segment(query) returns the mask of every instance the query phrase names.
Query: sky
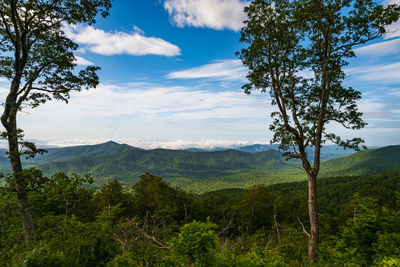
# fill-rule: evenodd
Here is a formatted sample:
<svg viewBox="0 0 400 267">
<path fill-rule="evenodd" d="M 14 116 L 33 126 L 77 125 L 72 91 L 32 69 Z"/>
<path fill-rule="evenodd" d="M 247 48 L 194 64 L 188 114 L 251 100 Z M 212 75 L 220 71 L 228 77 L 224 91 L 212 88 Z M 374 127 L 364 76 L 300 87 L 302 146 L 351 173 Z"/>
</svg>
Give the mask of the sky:
<svg viewBox="0 0 400 267">
<path fill-rule="evenodd" d="M 25 109 L 18 115 L 19 125 L 24 131 L 26 138 L 44 146 L 64 146 L 99 143 L 111 140 L 144 148 L 174 148 L 230 146 L 269 142 L 273 134 L 268 130 L 272 108 L 268 94 L 257 93 L 246 96 L 241 88 L 246 82 L 246 70 L 234 54 L 244 46 L 239 41 L 242 21 L 246 18 L 243 9 L 249 2 L 242 0 L 114 0 L 110 17 L 99 18 L 96 24 L 65 27 L 66 34 L 79 45 L 76 55 L 78 66 L 96 65 L 102 68 L 99 74 L 101 82 L 97 89 L 72 94 L 69 104 L 55 101 L 49 102 L 35 109 Z M 359 107 L 369 125 L 361 131 L 347 131 L 335 125 L 331 126 L 332 130 L 348 138 L 357 136 L 365 139 L 367 145 L 374 146 L 400 144 L 400 22 L 389 27 L 390 32 L 381 39 L 357 49 L 357 58 L 352 60 L 346 68 L 346 84 L 362 92 L 362 99 L 359 103 Z M 0 98 L 4 99 L 9 83 L 0 77 Z M 385 3 L 400 3 L 400 0 L 389 0 Z"/>
</svg>

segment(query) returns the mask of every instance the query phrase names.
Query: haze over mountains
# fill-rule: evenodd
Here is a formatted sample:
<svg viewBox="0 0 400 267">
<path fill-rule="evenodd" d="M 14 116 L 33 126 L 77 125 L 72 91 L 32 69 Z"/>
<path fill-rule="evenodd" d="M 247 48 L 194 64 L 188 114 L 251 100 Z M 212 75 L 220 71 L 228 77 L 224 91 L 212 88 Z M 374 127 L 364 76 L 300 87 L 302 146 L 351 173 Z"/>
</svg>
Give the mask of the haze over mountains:
<svg viewBox="0 0 400 267">
<path fill-rule="evenodd" d="M 146 150 L 110 141 L 102 144 L 59 148 L 49 148 L 46 154 L 37 156 L 36 158 L 22 161 L 25 167 L 36 167 L 43 170 L 45 174 L 50 175 L 60 171 L 70 174 L 75 173 L 81 175 L 91 174 L 95 180 L 95 186 L 99 186 L 106 181 L 115 178 L 127 185 L 135 183 L 141 175 L 147 172 L 161 176 L 171 183 L 189 190 L 202 191 L 236 187 L 246 187 L 253 184 L 262 183 L 270 184 L 284 182 L 300 181 L 306 178 L 299 162 L 291 160 L 287 161 L 277 149 L 277 145 L 255 145 L 240 147 L 234 149 L 218 148 L 207 150 L 194 148 L 185 150 L 158 149 Z M 335 146 L 325 146 L 322 153 L 322 159 L 321 176 L 356 175 L 375 174 L 400 168 L 400 146 L 392 146 L 375 149 L 370 149 L 358 152 L 339 149 Z M 9 167 L 8 159 L 3 149 L 0 159 L 0 166 L 3 171 L 7 171 Z"/>
</svg>

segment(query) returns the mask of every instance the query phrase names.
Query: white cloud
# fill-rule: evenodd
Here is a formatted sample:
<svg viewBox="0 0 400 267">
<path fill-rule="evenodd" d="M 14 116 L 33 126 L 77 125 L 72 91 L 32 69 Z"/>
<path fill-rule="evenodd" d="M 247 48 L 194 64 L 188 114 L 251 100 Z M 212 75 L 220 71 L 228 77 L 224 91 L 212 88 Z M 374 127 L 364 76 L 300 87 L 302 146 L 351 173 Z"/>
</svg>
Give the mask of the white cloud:
<svg viewBox="0 0 400 267">
<path fill-rule="evenodd" d="M 240 30 L 246 17 L 244 12 L 244 8 L 248 3 L 247 1 L 239 0 L 165 0 L 164 7 L 168 12 L 173 22 L 180 27 L 188 26 L 199 27 L 204 27 L 221 30 L 222 29 L 231 29 L 235 31 Z"/>
<path fill-rule="evenodd" d="M 130 33 L 120 32 L 106 32 L 103 30 L 94 28 L 93 26 L 84 26 L 81 25 L 77 26 L 66 26 L 65 29 L 67 36 L 77 43 L 87 45 L 89 50 L 95 53 L 105 55 L 127 54 L 139 56 L 140 55 L 154 55 L 173 56 L 180 55 L 180 48 L 168 42 L 156 37 L 145 37 L 140 31 L 136 30 Z"/>
<path fill-rule="evenodd" d="M 346 69 L 345 72 L 353 77 L 354 76 L 357 80 L 375 82 L 385 83 L 387 84 L 400 83 L 400 64 L 398 61 L 397 63 L 385 64 L 370 66 L 350 68 Z"/>
<path fill-rule="evenodd" d="M 217 80 L 230 81 L 246 81 L 246 68 L 242 64 L 240 60 L 220 60 L 213 63 L 209 64 L 198 67 L 192 68 L 186 70 L 169 73 L 166 78 L 173 79 L 188 79 L 205 78 L 209 78 Z"/>
<path fill-rule="evenodd" d="M 130 116 L 154 119 L 161 118 L 182 119 L 180 120 L 195 119 L 203 120 L 210 119 L 219 119 L 224 118 L 229 119 L 253 117 L 257 109 L 262 116 L 266 112 L 265 101 L 261 101 L 256 96 L 247 96 L 241 91 L 211 91 L 181 87 L 165 87 L 142 83 L 139 87 L 130 87 L 126 85 L 101 85 L 96 89 L 72 94 L 71 101 L 67 106 L 61 102 L 55 101 L 47 103 L 34 110 L 28 111 L 36 117 L 44 119 L 61 118 L 65 119 L 70 118 L 80 118 L 84 119 L 97 118 L 118 118 L 122 116 Z"/>
<path fill-rule="evenodd" d="M 75 62 L 77 65 L 86 66 L 94 65 L 94 63 L 85 59 L 85 58 L 77 56 L 75 56 L 75 60 L 76 58 Z"/>
<path fill-rule="evenodd" d="M 400 97 L 400 91 L 392 91 L 388 93 L 388 94 L 393 96 Z"/>
<path fill-rule="evenodd" d="M 400 22 L 396 22 L 386 27 L 386 31 L 387 31 L 384 36 L 384 39 L 391 39 L 396 37 L 400 37 Z"/>
<path fill-rule="evenodd" d="M 355 51 L 357 54 L 366 55 L 379 56 L 388 55 L 392 55 L 398 53 L 400 50 L 400 39 L 391 39 L 393 40 L 385 41 L 381 42 L 362 47 L 356 49 Z"/>
<path fill-rule="evenodd" d="M 359 111 L 360 111 L 363 113 L 376 113 L 381 111 L 385 109 L 386 105 L 387 104 L 382 103 L 372 99 L 368 99 L 362 98 L 358 104 Z"/>
<path fill-rule="evenodd" d="M 143 140 L 201 140 L 245 140 L 249 141 L 260 140 L 268 140 L 265 131 L 268 126 L 265 121 L 272 109 L 269 103 L 268 95 L 255 94 L 247 97 L 239 88 L 228 91 L 222 91 L 217 85 L 210 89 L 208 83 L 207 90 L 189 87 L 167 86 L 142 82 L 137 84 L 99 85 L 97 89 L 72 94 L 68 105 L 58 101 L 51 101 L 35 109 L 26 109 L 20 113 L 20 127 L 25 131 L 27 139 L 51 139 L 60 141 L 49 143 L 51 145 L 61 145 L 65 140 L 78 139 L 84 139 L 89 142 L 98 143 L 100 139 L 108 140 L 137 139 L 139 147 L 144 147 Z M 118 130 L 110 133 L 110 126 Z M 154 146 L 167 146 L 156 142 Z"/>
<path fill-rule="evenodd" d="M 83 54 L 86 54 L 86 50 L 85 49 L 81 47 L 81 49 L 80 47 L 77 51 L 77 53 Z"/>
<path fill-rule="evenodd" d="M 400 0 L 386 0 L 384 1 L 385 5 L 394 4 L 400 4 Z"/>
<path fill-rule="evenodd" d="M 0 77 L 0 82 L 7 82 L 8 80 L 6 78 Z"/>
</svg>

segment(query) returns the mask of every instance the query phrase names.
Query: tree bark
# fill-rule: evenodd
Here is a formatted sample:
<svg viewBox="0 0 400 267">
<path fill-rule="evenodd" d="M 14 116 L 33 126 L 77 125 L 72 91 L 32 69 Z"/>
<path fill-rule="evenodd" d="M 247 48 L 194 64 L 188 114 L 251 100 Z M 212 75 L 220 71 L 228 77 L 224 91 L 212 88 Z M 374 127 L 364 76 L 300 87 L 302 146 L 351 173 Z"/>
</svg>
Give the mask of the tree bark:
<svg viewBox="0 0 400 267">
<path fill-rule="evenodd" d="M 10 112 L 9 112 L 6 125 L 2 124 L 6 129 L 7 133 L 9 148 L 9 156 L 14 178 L 15 184 L 15 188 L 17 195 L 21 216 L 25 242 L 27 248 L 31 248 L 35 241 L 35 233 L 31 210 L 29 204 L 25 181 L 22 170 L 22 166 L 20 158 L 18 143 L 18 134 L 16 121 L 17 109 L 18 108 L 12 107 Z"/>
<path fill-rule="evenodd" d="M 317 253 L 317 249 L 319 237 L 319 226 L 318 222 L 317 203 L 317 197 L 316 182 L 317 174 L 309 173 L 308 176 L 308 206 L 310 226 L 310 236 L 308 248 L 308 260 L 312 263 L 316 261 Z"/>
</svg>

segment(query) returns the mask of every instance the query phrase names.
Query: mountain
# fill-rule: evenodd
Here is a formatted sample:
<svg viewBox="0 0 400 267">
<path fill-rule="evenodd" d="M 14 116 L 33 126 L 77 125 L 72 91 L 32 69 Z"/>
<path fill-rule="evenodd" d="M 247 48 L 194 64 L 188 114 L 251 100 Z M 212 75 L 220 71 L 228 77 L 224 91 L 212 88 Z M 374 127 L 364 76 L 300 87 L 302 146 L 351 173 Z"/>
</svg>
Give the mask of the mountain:
<svg viewBox="0 0 400 267">
<path fill-rule="evenodd" d="M 195 151 L 162 149 L 146 150 L 112 142 L 108 142 L 104 144 L 58 148 L 48 148 L 49 152 L 34 159 L 23 161 L 24 167 L 36 166 L 44 171 L 47 176 L 60 171 L 70 174 L 75 173 L 80 175 L 91 174 L 95 179 L 95 186 L 99 186 L 110 179 L 117 178 L 124 184 L 132 184 L 138 180 L 140 176 L 146 172 L 161 176 L 173 185 L 198 192 L 227 188 L 241 188 L 261 183 L 271 184 L 306 180 L 306 176 L 299 161 L 286 161 L 278 150 L 273 149 L 265 150 L 271 145 L 257 145 L 247 146 L 236 149 L 228 149 L 217 151 Z M 400 146 L 391 146 L 382 148 L 365 150 L 355 153 L 338 149 L 334 146 L 326 146 L 323 151 L 322 158 L 336 157 L 336 158 L 322 162 L 320 176 L 327 176 L 376 174 L 386 171 L 400 168 Z M 9 163 L 4 149 L 0 156 L 0 171 L 9 171 Z M 346 153 L 346 157 L 337 157 Z"/>
<path fill-rule="evenodd" d="M 28 159 L 21 157 L 22 164 L 25 168 L 32 167 L 52 162 L 63 161 L 80 157 L 95 157 L 108 156 L 125 152 L 131 150 L 142 150 L 142 149 L 129 146 L 125 144 L 120 144 L 110 141 L 105 143 L 93 145 L 85 145 L 68 147 L 54 148 L 45 148 L 49 152 L 42 155 L 36 155 L 36 157 L 32 159 Z M 0 171 L 8 172 L 11 169 L 8 157 L 6 153 L 9 150 L 5 149 L 0 149 Z"/>
<path fill-rule="evenodd" d="M 132 184 L 138 180 L 140 175 L 146 172 L 161 176 L 173 185 L 198 192 L 234 187 L 241 188 L 261 183 L 270 184 L 305 180 L 306 176 L 298 161 L 286 161 L 277 150 L 271 149 L 266 151 L 249 153 L 231 149 L 222 151 L 204 152 L 195 152 L 183 150 L 156 149 L 152 150 L 145 150 L 130 148 L 129 150 L 119 153 L 96 156 L 77 157 L 65 160 L 61 160 L 45 164 L 39 166 L 47 175 L 60 171 L 68 173 L 76 173 L 82 175 L 89 173 L 94 177 L 98 185 L 115 177 L 125 184 Z M 323 162 L 321 166 L 321 176 L 355 175 L 376 174 L 386 171 L 400 168 L 400 146 L 391 146 L 383 148 L 365 150 L 347 156 L 333 159 Z M 332 147 L 324 150 L 332 154 L 344 152 L 338 151 Z"/>
<path fill-rule="evenodd" d="M 266 151 L 271 149 L 275 149 L 277 150 L 279 149 L 279 145 L 274 144 L 272 145 L 255 144 L 253 145 L 244 146 L 236 148 L 235 149 L 235 150 L 252 153 Z"/>
<path fill-rule="evenodd" d="M 207 152 L 222 151 L 232 149 L 239 151 L 251 153 L 261 152 L 266 151 L 272 149 L 278 150 L 279 146 L 279 145 L 272 144 L 274 145 L 255 144 L 253 145 L 244 146 L 231 148 L 217 147 L 208 149 L 194 148 L 189 148 L 185 149 L 185 150 L 193 152 Z"/>
<path fill-rule="evenodd" d="M 378 174 L 386 171 L 398 169 L 400 168 L 400 144 L 395 146 L 389 146 L 381 148 L 375 149 L 367 149 L 345 157 L 336 158 L 331 160 L 326 161 L 322 163 L 322 171 L 323 175 L 337 176 L 342 175 L 353 175 Z"/>
<path fill-rule="evenodd" d="M 207 148 L 209 149 L 205 148 L 206 149 L 202 148 L 198 148 L 192 147 L 194 148 L 188 148 L 184 149 L 185 151 L 196 152 L 210 152 L 221 151 L 230 150 L 231 148 L 216 147 L 212 148 Z"/>
<path fill-rule="evenodd" d="M 65 160 L 74 158 L 79 157 L 96 157 L 107 156 L 121 153 L 126 151 L 133 150 L 142 150 L 139 148 L 132 147 L 126 144 L 120 144 L 110 141 L 105 143 L 93 145 L 85 145 L 68 147 L 56 148 L 51 148 L 45 149 L 49 152 L 42 155 L 38 155 L 33 159 L 23 161 L 27 164 L 32 163 L 30 164 L 46 163 Z"/>
<path fill-rule="evenodd" d="M 81 157 L 68 160 L 49 163 L 40 166 L 41 169 L 47 173 L 52 173 L 59 171 L 82 174 L 89 173 L 97 177 L 127 177 L 138 176 L 146 172 L 148 172 L 166 177 L 191 177 L 206 178 L 210 176 L 229 174 L 233 172 L 256 170 L 276 170 L 291 166 L 293 164 L 286 162 L 278 151 L 272 150 L 256 153 L 249 153 L 233 150 L 229 150 L 210 152 L 195 152 L 179 150 L 160 149 L 148 150 L 138 150 L 132 149 L 125 152 L 108 156 L 94 157 Z"/>
<path fill-rule="evenodd" d="M 336 145 L 327 145 L 322 148 L 321 153 L 321 160 L 323 161 L 335 158 L 349 155 L 357 152 L 353 150 L 346 150 Z M 238 147 L 232 148 L 235 150 L 244 152 L 253 153 L 265 151 L 272 149 L 278 150 L 280 145 L 274 144 L 269 145 L 265 144 L 254 144 L 252 145 Z M 231 149 L 227 148 L 216 147 L 216 148 L 207 149 L 193 148 L 189 148 L 184 150 L 195 152 L 202 152 L 221 151 Z M 307 149 L 308 155 L 310 160 L 313 160 L 314 154 L 314 149 L 312 148 Z"/>
</svg>

